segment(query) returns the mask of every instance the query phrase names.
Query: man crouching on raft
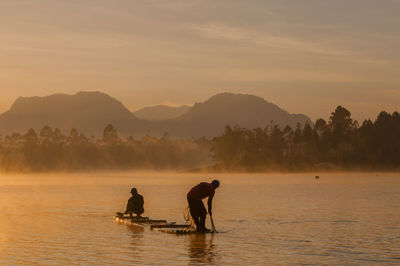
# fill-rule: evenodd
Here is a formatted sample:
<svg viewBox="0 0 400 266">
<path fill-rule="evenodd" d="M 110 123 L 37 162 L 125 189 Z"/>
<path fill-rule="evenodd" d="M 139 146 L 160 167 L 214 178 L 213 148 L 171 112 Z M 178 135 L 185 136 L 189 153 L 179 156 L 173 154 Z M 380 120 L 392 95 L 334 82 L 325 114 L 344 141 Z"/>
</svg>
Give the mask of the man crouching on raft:
<svg viewBox="0 0 400 266">
<path fill-rule="evenodd" d="M 196 230 L 200 232 L 206 232 L 211 231 L 205 227 L 206 216 L 207 212 L 203 203 L 201 199 L 208 197 L 207 206 L 208 204 L 208 212 L 211 218 L 212 214 L 212 201 L 215 193 L 215 189 L 219 187 L 219 180 L 214 180 L 210 183 L 202 182 L 191 189 L 187 195 L 188 205 L 189 203 L 190 213 L 196 226 Z"/>
<path fill-rule="evenodd" d="M 129 214 L 132 219 L 132 213 L 136 214 L 136 217 L 141 217 L 141 215 L 144 211 L 143 204 L 144 206 L 144 200 L 142 195 L 138 194 L 137 190 L 136 188 L 132 188 L 131 191 L 132 196 L 128 201 L 126 211 L 123 213 L 126 214 L 130 213 Z"/>
</svg>

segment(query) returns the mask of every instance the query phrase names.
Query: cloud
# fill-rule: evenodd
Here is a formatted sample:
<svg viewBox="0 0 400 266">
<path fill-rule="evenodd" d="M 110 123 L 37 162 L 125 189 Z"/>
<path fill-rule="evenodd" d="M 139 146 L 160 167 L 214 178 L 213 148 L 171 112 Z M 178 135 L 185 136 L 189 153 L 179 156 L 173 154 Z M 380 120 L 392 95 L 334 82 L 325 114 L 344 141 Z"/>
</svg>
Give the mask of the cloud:
<svg viewBox="0 0 400 266">
<path fill-rule="evenodd" d="M 216 24 L 202 24 L 198 25 L 192 25 L 188 28 L 198 32 L 201 35 L 206 38 L 226 40 L 241 41 L 247 41 L 251 39 L 251 35 L 246 31 L 242 29 L 238 28 L 225 26 Z"/>
<path fill-rule="evenodd" d="M 384 97 L 388 99 L 400 99 L 400 88 L 396 88 L 398 89 L 384 89 L 380 91 L 379 90 L 379 95 Z"/>
<path fill-rule="evenodd" d="M 260 46 L 284 50 L 299 51 L 328 55 L 343 55 L 347 53 L 342 50 L 336 49 L 319 44 L 284 36 L 275 35 L 267 32 L 254 29 L 229 26 L 216 23 L 209 23 L 207 24 L 191 25 L 190 28 L 204 38 L 236 42 L 245 42 L 256 46 Z"/>
<path fill-rule="evenodd" d="M 234 47 L 247 46 L 253 48 L 254 51 L 258 51 L 282 54 L 282 58 L 288 59 L 291 55 L 294 60 L 299 57 L 308 56 L 311 61 L 317 60 L 319 61 L 327 59 L 332 60 L 339 60 L 343 63 L 347 62 L 355 64 L 374 65 L 381 67 L 389 67 L 399 63 L 391 57 L 382 56 L 382 53 L 393 54 L 394 43 L 398 43 L 399 38 L 378 34 L 369 35 L 358 33 L 344 34 L 340 36 L 334 33 L 330 36 L 325 33 L 320 36 L 317 32 L 313 36 L 294 34 L 277 34 L 274 30 L 267 27 L 264 30 L 260 25 L 243 27 L 226 25 L 220 22 L 213 23 L 199 24 L 190 24 L 186 27 L 199 36 L 204 39 L 204 42 L 226 42 L 226 46 Z M 335 32 L 334 27 L 330 26 L 324 30 Z M 378 48 L 383 47 L 388 46 L 384 52 Z M 317 24 L 312 26 L 319 28 Z M 383 40 L 379 44 L 377 40 Z M 305 26 L 303 24 L 300 29 Z"/>
<path fill-rule="evenodd" d="M 222 77 L 223 80 L 234 82 L 257 82 L 261 81 L 265 82 L 270 81 L 283 81 L 287 82 L 294 81 L 302 81 L 325 82 L 333 82 L 337 83 L 342 82 L 348 82 L 363 81 L 362 78 L 349 75 L 345 75 L 337 73 L 333 73 L 324 71 L 309 71 L 297 69 L 292 69 L 284 68 L 280 69 L 276 68 L 254 69 L 239 69 L 231 69 L 225 72 L 225 73 Z"/>
</svg>

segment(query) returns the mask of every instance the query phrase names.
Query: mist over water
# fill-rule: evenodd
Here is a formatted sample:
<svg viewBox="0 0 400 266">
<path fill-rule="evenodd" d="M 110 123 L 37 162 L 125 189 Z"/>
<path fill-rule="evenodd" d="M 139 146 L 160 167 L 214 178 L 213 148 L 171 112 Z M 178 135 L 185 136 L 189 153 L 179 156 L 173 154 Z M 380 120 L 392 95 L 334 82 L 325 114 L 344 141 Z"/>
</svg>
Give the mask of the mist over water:
<svg viewBox="0 0 400 266">
<path fill-rule="evenodd" d="M 225 174 L 211 175 L 207 174 L 111 173 L 90 174 L 2 175 L 0 179 L 0 264 L 122 264 L 157 265 L 161 264 L 182 265 L 216 264 L 223 265 L 350 264 L 400 264 L 400 217 L 398 213 L 400 206 L 400 174 L 322 174 L 318 181 L 312 174 Z M 153 231 L 146 227 L 129 226 L 113 222 L 114 213 L 125 209 L 131 187 L 135 186 L 145 199 L 145 216 L 183 223 L 183 212 L 187 205 L 186 194 L 191 187 L 202 181 L 210 181 L 215 178 L 221 179 L 221 186 L 217 190 L 214 200 L 213 214 L 216 227 L 221 233 L 213 235 L 189 235 L 179 236 Z"/>
</svg>

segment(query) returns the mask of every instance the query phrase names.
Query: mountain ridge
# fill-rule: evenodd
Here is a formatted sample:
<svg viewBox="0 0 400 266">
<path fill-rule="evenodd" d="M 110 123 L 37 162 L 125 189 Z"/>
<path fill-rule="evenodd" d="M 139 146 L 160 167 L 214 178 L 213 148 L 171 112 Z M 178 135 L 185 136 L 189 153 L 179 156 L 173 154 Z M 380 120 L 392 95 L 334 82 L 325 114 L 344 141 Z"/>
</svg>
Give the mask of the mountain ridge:
<svg viewBox="0 0 400 266">
<path fill-rule="evenodd" d="M 166 133 L 174 137 L 185 138 L 214 137 L 221 134 L 226 126 L 238 126 L 252 129 L 259 127 L 264 128 L 272 123 L 282 127 L 288 125 L 293 128 L 298 123 L 304 124 L 308 123 L 312 124 L 310 119 L 302 114 L 290 114 L 286 111 L 260 97 L 247 94 L 235 94 L 226 92 L 214 95 L 205 101 L 196 103 L 176 117 L 163 120 L 150 121 L 138 118 L 119 101 L 107 94 L 97 91 L 75 93 L 74 95 L 64 94 L 57 94 L 41 97 L 19 97 L 13 104 L 9 110 L 0 115 L 0 134 L 8 134 L 14 132 L 25 133 L 28 129 L 32 128 L 38 131 L 46 125 L 67 132 L 74 127 L 84 134 L 99 135 L 108 124 L 112 124 L 122 136 L 138 136 L 149 135 L 160 136 Z"/>
</svg>

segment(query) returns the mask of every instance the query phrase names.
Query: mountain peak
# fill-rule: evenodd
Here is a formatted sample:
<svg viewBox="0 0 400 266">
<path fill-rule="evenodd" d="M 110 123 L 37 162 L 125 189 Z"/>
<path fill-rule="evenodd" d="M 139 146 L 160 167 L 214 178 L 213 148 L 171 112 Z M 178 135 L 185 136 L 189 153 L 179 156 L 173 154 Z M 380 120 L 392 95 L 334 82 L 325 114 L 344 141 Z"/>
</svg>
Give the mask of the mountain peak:
<svg viewBox="0 0 400 266">
<path fill-rule="evenodd" d="M 275 105 L 266 101 L 262 98 L 257 96 L 246 94 L 221 93 L 211 97 L 203 103 L 196 103 L 192 109 L 187 114 L 188 117 L 193 116 L 207 116 L 213 119 L 220 119 L 224 117 L 230 117 L 230 120 L 236 120 L 241 117 L 244 122 L 260 115 L 263 116 L 262 120 L 265 124 L 265 115 L 272 117 L 279 115 L 289 115 L 289 113 Z M 204 113 L 208 111 L 208 114 Z M 252 115 L 249 117 L 246 115 Z"/>
<path fill-rule="evenodd" d="M 10 112 L 18 112 L 18 113 L 27 111 L 32 108 L 38 110 L 44 107 L 61 108 L 65 108 L 64 104 L 59 105 L 57 104 L 62 103 L 69 104 L 75 102 L 81 102 L 87 104 L 94 102 L 104 101 L 108 101 L 108 100 L 120 103 L 120 102 L 106 94 L 98 91 L 80 91 L 73 95 L 59 93 L 46 96 L 19 97 L 18 97 L 10 108 Z M 33 110 L 29 110 L 30 113 Z"/>
<path fill-rule="evenodd" d="M 264 99 L 258 96 L 247 94 L 238 94 L 227 92 L 223 92 L 225 93 L 220 93 L 213 96 L 203 103 L 212 105 L 214 104 L 222 106 L 222 105 L 226 105 L 228 108 L 233 106 L 234 105 L 244 105 L 242 106 L 251 105 L 269 105 L 271 108 L 280 109 L 279 107 L 274 104 L 268 102 Z"/>
<path fill-rule="evenodd" d="M 123 121 L 137 120 L 121 102 L 104 93 L 96 91 L 82 91 L 73 95 L 63 94 L 57 94 L 41 97 L 36 96 L 32 97 L 20 97 L 15 101 L 10 110 L 0 116 L 5 124 L 4 119 L 11 127 L 8 131 L 14 131 L 25 132 L 27 129 L 32 128 L 39 130 L 46 125 L 53 127 L 57 127 L 67 132 L 72 128 L 81 129 L 86 132 L 95 133 L 101 132 L 107 124 L 113 123 L 114 125 L 124 127 Z"/>
<path fill-rule="evenodd" d="M 291 114 L 275 105 L 266 101 L 262 98 L 257 96 L 245 94 L 221 93 L 213 96 L 204 102 L 195 104 L 187 113 L 182 116 L 177 120 L 184 121 L 199 133 L 208 136 L 217 135 L 217 132 L 222 132 L 225 126 L 238 126 L 251 129 L 256 128 L 264 128 L 272 124 L 280 126 L 282 128 L 288 125 L 294 128 L 298 122 L 303 125 L 307 123 L 311 124 L 311 120 L 304 115 L 297 115 Z M 214 131 L 211 135 L 206 132 L 205 126 L 213 127 Z"/>
</svg>

